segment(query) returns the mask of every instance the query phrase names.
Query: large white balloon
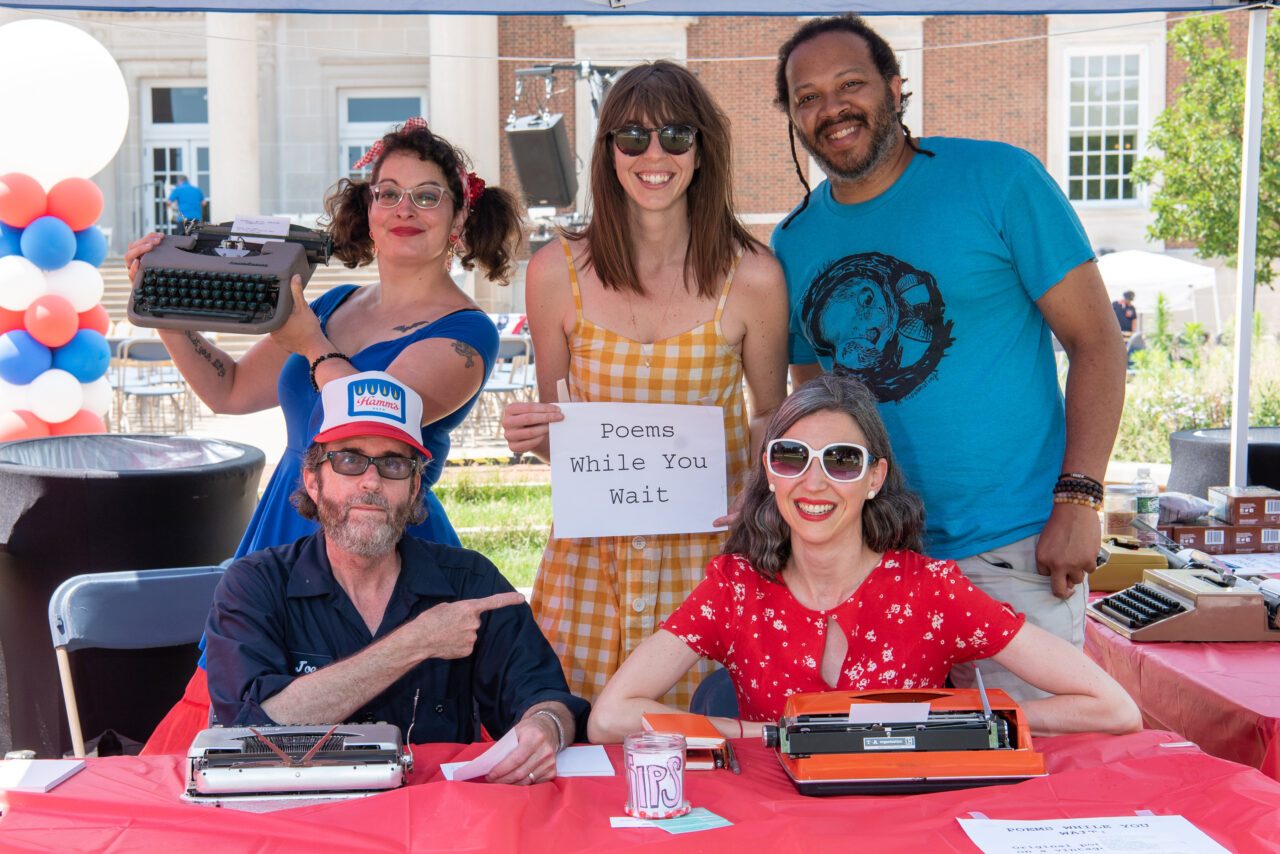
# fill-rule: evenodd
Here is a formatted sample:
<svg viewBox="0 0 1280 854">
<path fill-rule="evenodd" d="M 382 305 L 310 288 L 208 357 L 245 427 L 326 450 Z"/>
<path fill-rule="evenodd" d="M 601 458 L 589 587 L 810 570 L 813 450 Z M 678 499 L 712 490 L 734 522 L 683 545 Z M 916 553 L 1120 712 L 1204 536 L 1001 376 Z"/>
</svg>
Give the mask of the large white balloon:
<svg viewBox="0 0 1280 854">
<path fill-rule="evenodd" d="M 81 408 L 99 416 L 104 416 L 112 407 L 114 393 L 108 378 L 104 376 L 92 382 L 81 384 L 82 396 Z M 10 387 L 22 389 L 21 385 Z"/>
<path fill-rule="evenodd" d="M 29 384 L 28 401 L 33 414 L 50 424 L 60 423 L 72 417 L 82 408 L 83 393 L 80 382 L 69 372 L 58 369 L 50 369 L 45 371 Z"/>
<path fill-rule="evenodd" d="M 0 257 L 0 307 L 12 311 L 25 311 L 34 300 L 46 293 L 45 275 L 38 267 L 23 257 L 16 255 Z"/>
<path fill-rule="evenodd" d="M 0 378 L 0 412 L 8 412 L 16 410 L 29 410 L 28 393 L 29 386 L 12 384 Z"/>
<path fill-rule="evenodd" d="M 0 173 L 24 172 L 39 180 L 47 190 L 63 177 L 92 177 L 112 160 L 124 140 L 129 118 L 128 91 L 121 70 L 106 48 L 83 30 L 57 21 L 28 19 L 0 26 L 0 126 Z"/>
<path fill-rule="evenodd" d="M 44 282 L 48 293 L 61 296 L 69 301 L 77 313 L 88 311 L 101 301 L 105 287 L 102 275 L 97 268 L 83 261 L 73 260 L 64 266 L 44 274 Z"/>
</svg>

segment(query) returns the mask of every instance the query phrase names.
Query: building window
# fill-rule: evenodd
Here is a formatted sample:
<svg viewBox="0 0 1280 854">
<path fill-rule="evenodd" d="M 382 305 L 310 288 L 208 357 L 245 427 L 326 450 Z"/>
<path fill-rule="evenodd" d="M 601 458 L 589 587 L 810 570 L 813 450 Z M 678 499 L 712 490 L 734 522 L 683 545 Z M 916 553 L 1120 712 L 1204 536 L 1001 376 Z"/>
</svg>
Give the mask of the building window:
<svg viewBox="0 0 1280 854">
<path fill-rule="evenodd" d="M 373 142 L 381 137 L 393 127 L 411 117 L 425 115 L 425 95 L 419 92 L 389 90 L 365 91 L 340 93 L 339 115 L 340 119 L 339 136 L 340 172 L 352 179 L 367 177 L 372 166 L 357 170 L 353 167 Z"/>
<path fill-rule="evenodd" d="M 1089 202 L 1129 201 L 1137 199 L 1137 191 L 1129 176 L 1140 151 L 1142 57 L 1138 52 L 1106 55 L 1071 56 L 1069 62 L 1068 167 L 1067 173 L 1068 195 L 1072 201 Z"/>
<path fill-rule="evenodd" d="M 151 123 L 156 124 L 207 124 L 208 118 L 207 87 L 154 87 L 150 88 L 151 106 Z"/>
</svg>

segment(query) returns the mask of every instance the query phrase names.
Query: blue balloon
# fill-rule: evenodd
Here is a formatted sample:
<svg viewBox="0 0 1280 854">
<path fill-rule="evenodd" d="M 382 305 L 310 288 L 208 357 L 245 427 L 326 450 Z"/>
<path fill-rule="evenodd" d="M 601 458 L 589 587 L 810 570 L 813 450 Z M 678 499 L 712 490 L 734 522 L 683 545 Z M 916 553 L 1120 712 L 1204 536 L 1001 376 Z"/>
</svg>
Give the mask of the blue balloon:
<svg viewBox="0 0 1280 854">
<path fill-rule="evenodd" d="M 40 343 L 24 330 L 13 330 L 0 336 L 0 377 L 10 384 L 21 385 L 29 383 L 52 366 L 52 355 L 49 348 Z"/>
<path fill-rule="evenodd" d="M 23 231 L 20 242 L 23 255 L 38 267 L 44 270 L 56 270 L 66 265 L 74 258 L 77 247 L 75 234 L 62 220 L 52 216 L 42 216 L 31 222 Z"/>
<path fill-rule="evenodd" d="M 4 257 L 8 255 L 21 255 L 20 239 L 23 230 L 0 224 L 0 257 Z"/>
<path fill-rule="evenodd" d="M 94 267 L 100 266 L 107 256 L 108 250 L 108 243 L 105 235 L 99 227 L 91 226 L 81 231 L 75 232 L 76 249 L 73 260 L 83 261 Z"/>
<path fill-rule="evenodd" d="M 66 371 L 74 376 L 82 383 L 92 382 L 106 374 L 111 358 L 110 346 L 105 337 L 93 330 L 83 329 L 77 332 L 67 344 L 53 350 L 52 357 L 52 367 Z"/>
</svg>

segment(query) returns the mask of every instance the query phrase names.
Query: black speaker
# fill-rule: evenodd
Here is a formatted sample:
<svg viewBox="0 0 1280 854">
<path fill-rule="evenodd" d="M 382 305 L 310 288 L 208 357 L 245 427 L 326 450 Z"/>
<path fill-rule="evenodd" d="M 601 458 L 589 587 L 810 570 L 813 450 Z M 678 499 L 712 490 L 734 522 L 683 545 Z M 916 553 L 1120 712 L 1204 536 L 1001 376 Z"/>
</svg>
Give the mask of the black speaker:
<svg viewBox="0 0 1280 854">
<path fill-rule="evenodd" d="M 573 155 L 562 114 L 522 116 L 507 124 L 506 134 L 519 180 L 529 206 L 567 207 L 573 204 L 578 187 Z"/>
</svg>

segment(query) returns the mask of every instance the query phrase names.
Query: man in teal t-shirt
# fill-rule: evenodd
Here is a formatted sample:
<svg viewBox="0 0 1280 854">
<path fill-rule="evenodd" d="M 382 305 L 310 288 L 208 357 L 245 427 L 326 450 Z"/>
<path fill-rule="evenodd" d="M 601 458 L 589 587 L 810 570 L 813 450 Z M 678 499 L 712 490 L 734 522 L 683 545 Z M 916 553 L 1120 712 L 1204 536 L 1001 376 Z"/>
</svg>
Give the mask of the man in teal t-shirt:
<svg viewBox="0 0 1280 854">
<path fill-rule="evenodd" d="M 828 177 L 775 230 L 772 243 L 785 271 L 790 297 L 790 359 L 797 384 L 824 370 L 851 372 L 877 394 L 899 464 L 926 507 L 926 549 L 931 556 L 958 560 L 970 579 L 1047 630 L 1082 646 L 1087 573 L 1093 570 L 1101 538 L 1097 515 L 1074 490 L 1089 491 L 1103 478 L 1123 405 L 1125 352 L 1086 234 L 1060 189 L 1030 153 L 1001 143 L 941 138 L 914 140 L 901 121 L 906 95 L 893 50 L 860 19 L 850 15 L 809 21 L 780 51 L 777 103 L 790 117 L 790 132 L 822 166 Z M 982 667 L 987 684 L 1025 699 L 1043 695 L 988 661 Z M 1070 359 L 1065 405 L 1059 386 L 1050 333 L 1056 335 Z M 971 668 L 951 673 L 957 685 L 971 680 Z"/>
</svg>

